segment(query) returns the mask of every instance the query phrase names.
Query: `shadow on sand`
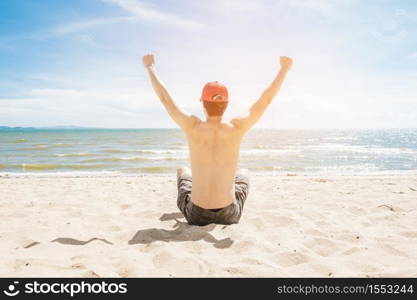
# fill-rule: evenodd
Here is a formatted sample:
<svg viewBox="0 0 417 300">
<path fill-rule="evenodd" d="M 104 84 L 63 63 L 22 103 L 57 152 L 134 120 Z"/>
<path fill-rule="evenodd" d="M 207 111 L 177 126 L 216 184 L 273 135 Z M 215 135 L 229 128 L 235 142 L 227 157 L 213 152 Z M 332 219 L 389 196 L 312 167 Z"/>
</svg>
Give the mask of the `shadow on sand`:
<svg viewBox="0 0 417 300">
<path fill-rule="evenodd" d="M 176 222 L 173 227 L 176 229 L 170 230 L 157 228 L 153 228 L 138 230 L 134 236 L 128 241 L 128 245 L 143 244 L 150 244 L 155 241 L 174 242 L 197 241 L 202 240 L 213 245 L 214 247 L 222 249 L 228 248 L 233 244 L 233 240 L 229 238 L 221 239 L 222 240 L 216 239 L 210 232 L 218 225 L 214 224 L 210 224 L 205 226 L 196 226 L 190 225 L 186 222 L 179 221 L 178 219 L 183 217 L 182 213 L 173 212 L 175 213 L 164 213 L 160 218 L 161 221 L 166 221 L 175 220 Z M 105 239 L 95 237 L 86 241 L 65 237 L 60 237 L 50 241 L 67 245 L 85 245 L 94 241 L 100 241 L 113 246 L 113 243 Z M 26 247 L 30 247 L 39 243 L 33 243 Z"/>
<path fill-rule="evenodd" d="M 72 245 L 85 245 L 93 241 L 99 241 L 112 245 L 114 244 L 110 242 L 105 239 L 97 238 L 92 238 L 86 241 L 79 240 L 71 238 L 67 238 L 61 237 L 63 238 L 57 238 L 51 241 L 52 242 L 56 242 L 61 244 Z"/>
<path fill-rule="evenodd" d="M 201 240 L 213 244 L 214 247 L 222 249 L 224 248 L 228 248 L 233 244 L 233 240 L 229 238 L 221 239 L 222 240 L 216 239 L 210 232 L 218 225 L 214 224 L 210 224 L 205 226 L 192 226 L 185 222 L 182 222 L 176 219 L 184 216 L 180 213 L 165 213 L 160 218 L 161 221 L 175 220 L 174 229 L 170 230 L 155 228 L 144 229 L 137 231 L 128 243 L 129 245 L 142 244 L 150 244 L 155 241 L 174 242 L 196 241 Z"/>
</svg>

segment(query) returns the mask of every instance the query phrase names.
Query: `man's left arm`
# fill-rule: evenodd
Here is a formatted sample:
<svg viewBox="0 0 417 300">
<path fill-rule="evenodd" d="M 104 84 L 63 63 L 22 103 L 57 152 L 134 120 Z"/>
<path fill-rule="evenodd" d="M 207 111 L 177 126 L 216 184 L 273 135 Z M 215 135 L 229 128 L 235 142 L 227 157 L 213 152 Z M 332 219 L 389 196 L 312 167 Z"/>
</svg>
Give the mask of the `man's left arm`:
<svg viewBox="0 0 417 300">
<path fill-rule="evenodd" d="M 199 119 L 190 115 L 178 107 L 169 94 L 165 86 L 159 78 L 155 70 L 154 66 L 155 62 L 154 59 L 154 55 L 150 54 L 143 56 L 143 63 L 148 72 L 154 90 L 170 116 L 181 128 L 185 129 L 190 127 L 194 125 Z"/>
</svg>

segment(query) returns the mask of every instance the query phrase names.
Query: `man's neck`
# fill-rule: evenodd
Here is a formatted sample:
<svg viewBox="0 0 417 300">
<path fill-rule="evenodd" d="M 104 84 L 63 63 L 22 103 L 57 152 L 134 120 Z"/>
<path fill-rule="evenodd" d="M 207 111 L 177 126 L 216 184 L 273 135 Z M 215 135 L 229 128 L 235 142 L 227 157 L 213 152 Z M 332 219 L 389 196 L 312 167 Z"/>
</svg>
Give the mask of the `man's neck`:
<svg viewBox="0 0 417 300">
<path fill-rule="evenodd" d="M 206 122 L 209 123 L 221 123 L 222 117 L 223 116 L 207 116 L 206 118 Z"/>
</svg>

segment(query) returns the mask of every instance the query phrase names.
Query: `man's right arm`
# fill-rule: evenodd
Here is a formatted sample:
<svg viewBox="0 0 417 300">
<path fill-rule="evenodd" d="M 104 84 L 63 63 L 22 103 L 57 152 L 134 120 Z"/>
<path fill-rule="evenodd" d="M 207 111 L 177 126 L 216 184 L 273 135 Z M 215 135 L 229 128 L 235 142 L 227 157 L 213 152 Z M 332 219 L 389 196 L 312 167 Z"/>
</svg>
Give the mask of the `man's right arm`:
<svg viewBox="0 0 417 300">
<path fill-rule="evenodd" d="M 285 78 L 287 73 L 290 69 L 292 65 L 292 59 L 288 57 L 282 56 L 280 59 L 281 68 L 279 72 L 269 87 L 265 90 L 261 96 L 251 107 L 246 115 L 231 120 L 231 123 L 237 128 L 245 130 L 245 131 L 252 127 L 259 119 L 263 114 L 278 92 Z"/>
<path fill-rule="evenodd" d="M 151 82 L 155 92 L 159 97 L 161 102 L 171 117 L 179 126 L 185 130 L 191 127 L 199 121 L 198 118 L 190 115 L 177 106 L 177 105 L 168 92 L 167 89 L 158 76 L 153 66 L 155 63 L 154 54 L 149 54 L 144 56 L 143 57 L 143 63 L 145 67 L 148 72 Z"/>
</svg>

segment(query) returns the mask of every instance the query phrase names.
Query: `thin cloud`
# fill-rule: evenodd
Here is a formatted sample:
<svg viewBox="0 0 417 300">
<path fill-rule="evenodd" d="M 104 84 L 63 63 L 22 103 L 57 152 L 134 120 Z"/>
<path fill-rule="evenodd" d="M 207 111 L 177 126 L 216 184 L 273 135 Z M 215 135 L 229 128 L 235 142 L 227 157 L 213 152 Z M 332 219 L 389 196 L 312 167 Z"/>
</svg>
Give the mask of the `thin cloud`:
<svg viewBox="0 0 417 300">
<path fill-rule="evenodd" d="M 129 12 L 133 15 L 147 21 L 158 23 L 162 23 L 180 28 L 194 30 L 199 30 L 203 29 L 207 27 L 206 25 L 192 20 L 188 20 L 183 17 L 161 11 L 157 9 L 144 4 L 138 1 L 132 0 L 103 0 L 108 3 L 114 4 L 125 10 Z"/>
<path fill-rule="evenodd" d="M 340 7 L 340 6 L 348 4 L 353 2 L 355 0 L 340 0 L 336 1 L 330 0 L 289 0 L 288 5 L 291 7 L 296 8 L 302 10 L 307 13 L 312 13 L 319 14 L 323 16 L 331 16 L 335 13 L 335 9 Z"/>
<path fill-rule="evenodd" d="M 253 13 L 263 9 L 268 3 L 267 4 L 265 0 L 231 0 L 227 1 L 221 0 L 213 0 L 205 4 L 209 6 L 215 7 L 215 9 L 219 9 L 222 12 L 226 13 L 247 12 Z"/>
<path fill-rule="evenodd" d="M 51 29 L 43 32 L 36 33 L 28 37 L 31 39 L 40 40 L 51 38 L 64 36 L 68 34 L 79 32 L 84 30 L 99 26 L 111 24 L 125 22 L 131 22 L 135 21 L 135 17 L 112 17 L 110 18 L 98 18 L 85 21 L 74 22 L 60 25 L 56 26 Z"/>
<path fill-rule="evenodd" d="M 89 20 L 73 22 L 56 26 L 48 30 L 30 35 L 27 38 L 35 40 L 42 40 L 60 37 L 90 29 L 95 27 L 117 23 L 134 22 L 139 20 L 143 20 L 156 23 L 161 23 L 179 28 L 190 30 L 200 30 L 206 28 L 206 25 L 190 20 L 184 19 L 183 17 L 167 13 L 145 5 L 137 1 L 131 0 L 102 0 L 105 2 L 113 4 L 118 6 L 131 14 L 132 16 L 99 18 Z"/>
</svg>

